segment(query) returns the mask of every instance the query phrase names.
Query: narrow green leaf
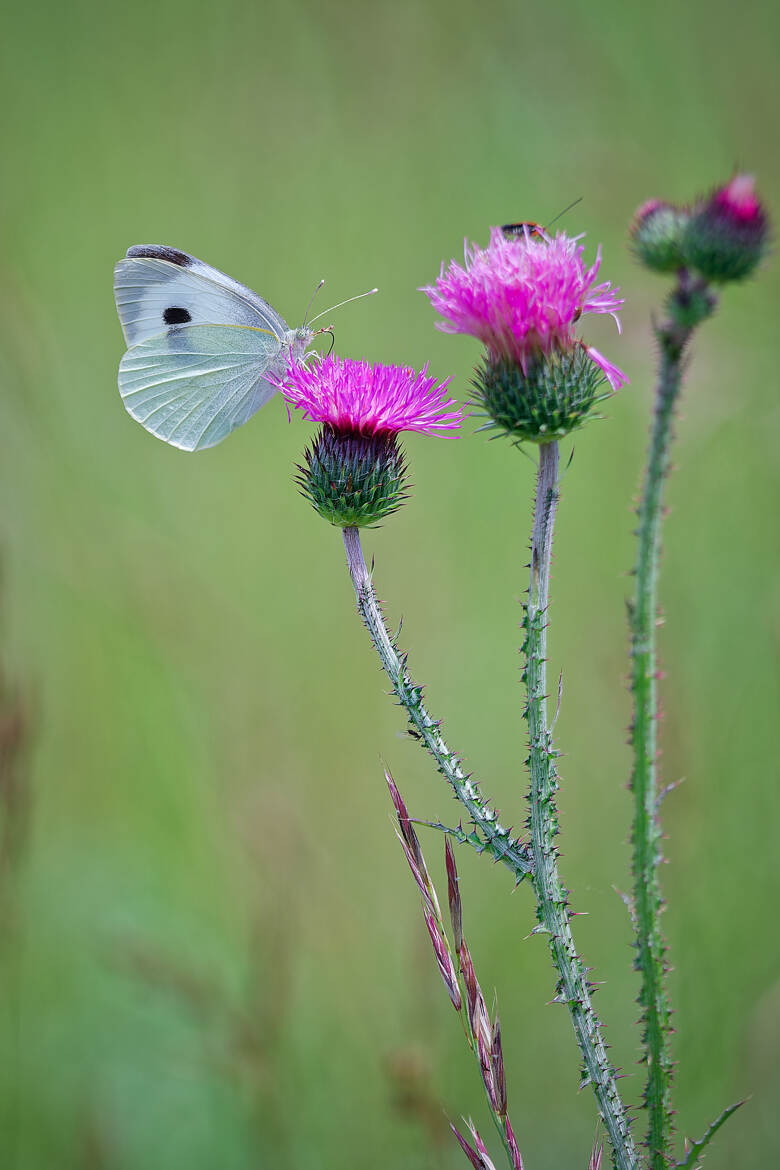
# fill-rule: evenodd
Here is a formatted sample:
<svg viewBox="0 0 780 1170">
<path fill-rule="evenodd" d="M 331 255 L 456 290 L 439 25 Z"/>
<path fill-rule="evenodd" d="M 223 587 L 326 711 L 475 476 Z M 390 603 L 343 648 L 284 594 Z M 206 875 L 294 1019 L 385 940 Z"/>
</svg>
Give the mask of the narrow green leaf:
<svg viewBox="0 0 780 1170">
<path fill-rule="evenodd" d="M 698 1158 L 708 1145 L 715 1134 L 730 1117 L 745 1103 L 746 1098 L 727 1107 L 709 1127 L 701 1139 L 690 1141 L 686 1140 L 687 1151 L 685 1158 L 675 1165 L 680 1170 L 692 1170 Z"/>
</svg>

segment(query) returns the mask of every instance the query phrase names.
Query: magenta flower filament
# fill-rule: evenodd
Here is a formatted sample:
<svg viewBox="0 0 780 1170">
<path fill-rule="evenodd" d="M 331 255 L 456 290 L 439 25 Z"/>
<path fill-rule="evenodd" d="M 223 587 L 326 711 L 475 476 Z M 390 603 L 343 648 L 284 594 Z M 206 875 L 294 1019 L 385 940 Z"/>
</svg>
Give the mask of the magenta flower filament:
<svg viewBox="0 0 780 1170">
<path fill-rule="evenodd" d="M 306 365 L 290 363 L 281 386 L 289 403 L 311 419 L 342 431 L 367 435 L 381 433 L 397 434 L 402 431 L 414 431 L 431 435 L 453 432 L 462 424 L 463 416 L 454 399 L 445 395 L 452 378 L 439 382 L 429 374 L 427 365 L 419 372 L 404 366 L 372 364 L 364 360 L 345 359 L 334 356 L 315 358 Z"/>
</svg>

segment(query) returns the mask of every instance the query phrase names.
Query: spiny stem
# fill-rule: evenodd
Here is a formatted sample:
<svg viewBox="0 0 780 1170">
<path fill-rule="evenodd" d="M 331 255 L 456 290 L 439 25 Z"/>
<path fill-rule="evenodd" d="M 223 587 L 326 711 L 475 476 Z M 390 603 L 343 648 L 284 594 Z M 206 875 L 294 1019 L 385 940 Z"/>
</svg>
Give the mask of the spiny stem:
<svg viewBox="0 0 780 1170">
<path fill-rule="evenodd" d="M 465 806 L 471 819 L 484 836 L 485 850 L 509 867 L 518 883 L 530 870 L 530 861 L 525 847 L 510 836 L 510 831 L 499 823 L 496 811 L 490 807 L 481 794 L 477 783 L 464 772 L 459 759 L 447 745 L 441 733 L 439 723 L 430 716 L 422 701 L 422 688 L 413 682 L 406 669 L 406 656 L 399 653 L 387 629 L 364 558 L 358 528 L 349 526 L 343 532 L 348 567 L 355 590 L 358 609 L 394 691 L 420 741 L 434 760 L 440 773 L 444 776 L 459 801 Z"/>
<path fill-rule="evenodd" d="M 568 1006 L 584 1065 L 583 1082 L 592 1084 L 612 1147 L 614 1165 L 620 1170 L 637 1170 L 638 1160 L 626 1111 L 617 1089 L 615 1072 L 609 1061 L 598 1018 L 592 1006 L 586 967 L 576 951 L 572 935 L 566 890 L 558 873 L 555 839 L 558 829 L 555 795 L 559 784 L 555 764 L 557 754 L 547 722 L 546 695 L 546 652 L 550 565 L 555 515 L 558 499 L 558 443 L 541 444 L 531 548 L 531 574 L 528 600 L 524 608 L 526 708 L 530 748 L 528 760 L 531 782 L 529 797 L 531 840 L 533 859 L 532 879 L 537 902 L 538 931 L 547 933 L 553 961 L 559 975 L 554 1002 L 564 1002 Z"/>
<path fill-rule="evenodd" d="M 673 417 L 682 377 L 684 353 L 694 327 L 693 318 L 686 322 L 686 310 L 692 296 L 703 298 L 711 313 L 714 301 L 707 302 L 707 288 L 681 271 L 676 288 L 669 300 L 669 317 L 655 330 L 661 353 L 646 473 L 638 511 L 638 546 L 635 573 L 635 601 L 628 607 L 631 637 L 631 684 L 634 700 L 631 740 L 634 758 L 631 786 L 634 798 L 632 838 L 633 854 L 633 916 L 637 938 L 635 966 L 641 975 L 640 995 L 643 1055 L 647 1068 L 644 1102 L 648 1115 L 647 1143 L 652 1170 L 666 1170 L 670 1156 L 672 1127 L 671 1087 L 673 1064 L 670 1045 L 671 1011 L 664 983 L 666 946 L 659 922 L 664 903 L 657 871 L 662 858 L 657 777 L 657 666 L 656 633 L 657 587 L 663 505 L 663 485 L 668 472 Z"/>
</svg>

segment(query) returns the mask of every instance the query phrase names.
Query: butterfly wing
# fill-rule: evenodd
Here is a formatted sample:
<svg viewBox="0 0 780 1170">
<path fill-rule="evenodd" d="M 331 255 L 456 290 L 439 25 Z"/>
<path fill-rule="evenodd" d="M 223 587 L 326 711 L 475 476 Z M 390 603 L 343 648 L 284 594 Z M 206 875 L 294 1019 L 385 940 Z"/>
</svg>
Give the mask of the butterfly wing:
<svg viewBox="0 0 780 1170">
<path fill-rule="evenodd" d="M 170 325 L 234 325 L 265 329 L 282 340 L 288 328 L 282 317 L 258 295 L 218 270 L 177 249 L 159 245 L 139 245 L 129 249 L 126 257 L 115 265 L 114 286 L 117 309 L 128 346 L 132 346 L 163 333 Z"/>
<path fill-rule="evenodd" d="M 185 451 L 197 451 L 213 446 L 250 417 L 276 393 L 276 386 L 265 380 L 266 375 L 281 369 L 283 344 L 277 335 L 269 330 L 246 326 L 181 324 L 174 325 L 131 346 L 122 359 L 119 370 L 119 389 L 127 411 L 155 436 Z"/>
</svg>

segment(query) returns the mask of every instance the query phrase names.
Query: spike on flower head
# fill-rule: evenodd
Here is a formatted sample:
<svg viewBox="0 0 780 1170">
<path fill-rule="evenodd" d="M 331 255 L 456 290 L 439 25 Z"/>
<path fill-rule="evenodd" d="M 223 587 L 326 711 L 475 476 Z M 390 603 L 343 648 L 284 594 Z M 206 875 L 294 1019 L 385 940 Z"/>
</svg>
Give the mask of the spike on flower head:
<svg viewBox="0 0 780 1170">
<path fill-rule="evenodd" d="M 414 431 L 431 435 L 452 433 L 461 425 L 463 417 L 454 400 L 445 394 L 451 378 L 440 382 L 428 375 L 427 365 L 419 373 L 409 367 L 378 365 L 331 356 L 314 358 L 306 364 L 291 359 L 283 376 L 274 382 L 284 393 L 289 404 L 323 426 L 304 456 L 305 466 L 299 467 L 298 483 L 317 511 L 332 523 L 341 527 L 358 527 L 374 524 L 399 508 L 406 498 L 406 465 L 396 437 L 400 431 Z"/>
<path fill-rule="evenodd" d="M 500 228 L 492 228 L 487 248 L 466 244 L 463 266 L 452 260 L 435 283 L 422 289 L 443 319 L 436 326 L 444 332 L 472 334 L 486 346 L 485 360 L 474 381 L 478 398 L 495 424 L 517 438 L 545 443 L 579 427 L 597 399 L 597 387 L 606 380 L 614 391 L 629 381 L 622 372 L 598 352 L 580 342 L 575 327 L 583 315 L 592 313 L 616 315 L 623 302 L 609 282 L 596 283 L 601 263 L 600 248 L 592 265 L 586 267 L 580 237 L 571 238 L 562 233 L 552 236 L 538 229 L 532 234 L 526 227 L 522 233 L 508 235 Z"/>
<path fill-rule="evenodd" d="M 685 236 L 685 251 L 687 263 L 708 280 L 723 282 L 743 279 L 753 272 L 765 254 L 769 240 L 769 223 L 764 207 L 755 192 L 755 181 L 752 175 L 737 174 L 725 185 L 714 190 L 694 208 Z"/>
</svg>

